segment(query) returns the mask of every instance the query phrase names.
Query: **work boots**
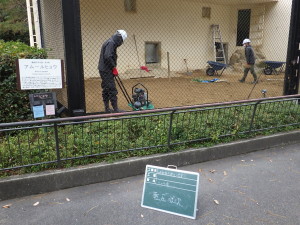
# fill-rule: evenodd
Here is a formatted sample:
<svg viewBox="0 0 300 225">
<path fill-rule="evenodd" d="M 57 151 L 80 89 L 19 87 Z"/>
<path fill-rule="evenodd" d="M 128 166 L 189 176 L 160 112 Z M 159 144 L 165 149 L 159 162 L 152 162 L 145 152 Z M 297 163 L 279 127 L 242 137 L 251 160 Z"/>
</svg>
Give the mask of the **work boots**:
<svg viewBox="0 0 300 225">
<path fill-rule="evenodd" d="M 113 113 L 116 113 L 125 112 L 125 111 L 118 108 L 117 99 L 111 99 L 111 103 L 113 108 Z"/>
<path fill-rule="evenodd" d="M 105 113 L 112 113 L 113 111 L 113 110 L 109 108 L 109 101 L 104 101 L 105 111 Z"/>
</svg>

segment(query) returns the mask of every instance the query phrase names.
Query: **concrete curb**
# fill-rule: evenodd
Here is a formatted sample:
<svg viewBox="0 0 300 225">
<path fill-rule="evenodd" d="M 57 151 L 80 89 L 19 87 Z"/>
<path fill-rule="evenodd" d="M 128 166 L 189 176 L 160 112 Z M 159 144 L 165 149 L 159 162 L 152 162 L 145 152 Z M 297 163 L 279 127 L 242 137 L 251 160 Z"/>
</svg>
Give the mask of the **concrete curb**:
<svg viewBox="0 0 300 225">
<path fill-rule="evenodd" d="M 174 153 L 162 154 L 145 157 L 133 158 L 109 164 L 105 163 L 95 164 L 78 168 L 74 168 L 58 170 L 9 177 L 0 180 L 0 201 L 4 200 L 55 191 L 68 188 L 102 182 L 133 176 L 144 174 L 146 164 L 166 167 L 169 165 L 175 165 L 179 167 L 203 162 L 232 156 L 270 148 L 278 146 L 291 144 L 300 142 L 300 130 L 291 132 L 283 133 L 267 136 L 258 137 L 251 139 L 243 140 L 225 144 L 217 145 L 212 147 L 195 149 L 190 149 Z"/>
</svg>

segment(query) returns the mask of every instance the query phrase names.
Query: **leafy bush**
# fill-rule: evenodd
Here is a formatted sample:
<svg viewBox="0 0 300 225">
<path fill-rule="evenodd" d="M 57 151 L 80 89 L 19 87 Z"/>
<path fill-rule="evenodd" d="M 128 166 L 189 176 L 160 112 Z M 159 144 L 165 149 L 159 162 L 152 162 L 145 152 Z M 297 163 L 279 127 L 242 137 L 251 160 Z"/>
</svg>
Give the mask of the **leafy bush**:
<svg viewBox="0 0 300 225">
<path fill-rule="evenodd" d="M 1 101 L 0 108 L 0 123 L 7 122 L 13 122 L 20 121 L 32 118 L 29 101 L 28 95 L 35 91 L 31 91 L 17 90 L 16 67 L 16 60 L 21 58 L 36 59 L 42 59 L 47 57 L 46 51 L 42 49 L 38 49 L 34 47 L 31 47 L 23 43 L 19 42 L 5 42 L 0 39 L 0 97 Z"/>
<path fill-rule="evenodd" d="M 22 0 L 0 0 L 0 39 L 1 39 L 5 41 L 20 41 L 29 44 L 29 31 L 28 27 L 27 18 L 26 1 Z"/>
</svg>

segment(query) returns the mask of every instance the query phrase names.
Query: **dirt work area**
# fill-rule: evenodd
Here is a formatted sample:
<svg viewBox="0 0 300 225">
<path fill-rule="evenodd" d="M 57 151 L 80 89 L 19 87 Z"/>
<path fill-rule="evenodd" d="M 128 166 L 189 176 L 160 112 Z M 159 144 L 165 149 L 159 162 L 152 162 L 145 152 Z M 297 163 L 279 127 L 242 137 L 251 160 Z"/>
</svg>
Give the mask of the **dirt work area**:
<svg viewBox="0 0 300 225">
<path fill-rule="evenodd" d="M 191 75 L 182 75 L 172 78 L 153 78 L 127 79 L 121 78 L 130 96 L 132 93 L 132 87 L 138 83 L 142 83 L 148 90 L 149 99 L 151 100 L 155 108 L 159 108 L 201 104 L 208 103 L 225 102 L 237 100 L 254 99 L 264 97 L 262 90 L 267 90 L 265 96 L 268 97 L 281 96 L 283 92 L 284 74 L 282 73 L 278 75 L 270 75 L 258 74 L 259 78 L 259 82 L 255 86 L 251 83 L 253 79 L 252 75 L 249 73 L 245 83 L 240 83 L 238 80 L 242 78 L 242 73 L 225 73 L 221 76 L 209 76 L 199 73 L 194 73 Z M 104 107 L 103 106 L 101 94 L 100 79 L 85 80 L 85 88 L 87 111 L 89 113 L 103 111 Z M 131 111 L 120 89 L 118 95 L 120 108 L 127 111 Z M 218 80 L 214 82 L 208 82 L 216 77 Z"/>
</svg>

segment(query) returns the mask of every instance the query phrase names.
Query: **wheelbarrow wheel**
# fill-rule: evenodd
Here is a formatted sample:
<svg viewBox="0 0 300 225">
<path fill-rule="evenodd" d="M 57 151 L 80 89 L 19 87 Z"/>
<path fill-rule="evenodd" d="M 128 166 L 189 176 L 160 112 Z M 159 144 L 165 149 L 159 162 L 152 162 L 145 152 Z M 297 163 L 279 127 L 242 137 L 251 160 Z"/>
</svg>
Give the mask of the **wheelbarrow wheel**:
<svg viewBox="0 0 300 225">
<path fill-rule="evenodd" d="M 206 70 L 206 74 L 209 76 L 213 76 L 215 74 L 215 70 L 213 68 L 209 68 Z"/>
<path fill-rule="evenodd" d="M 272 68 L 268 66 L 268 68 L 267 66 L 264 70 L 265 75 L 271 75 L 273 70 Z"/>
</svg>

